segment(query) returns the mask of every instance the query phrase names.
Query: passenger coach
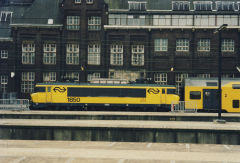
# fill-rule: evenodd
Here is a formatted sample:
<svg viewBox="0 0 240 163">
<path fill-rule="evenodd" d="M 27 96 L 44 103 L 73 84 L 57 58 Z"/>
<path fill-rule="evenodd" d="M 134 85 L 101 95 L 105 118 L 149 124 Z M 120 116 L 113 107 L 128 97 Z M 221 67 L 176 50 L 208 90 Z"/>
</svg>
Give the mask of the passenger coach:
<svg viewBox="0 0 240 163">
<path fill-rule="evenodd" d="M 37 84 L 35 88 L 35 93 L 31 94 L 32 106 L 33 109 L 47 109 L 52 108 L 64 110 L 71 109 L 106 108 L 116 109 L 119 108 L 134 108 L 139 109 L 139 108 L 159 110 L 164 109 L 170 109 L 171 103 L 179 101 L 179 96 L 175 94 L 176 88 L 173 86 L 163 86 L 152 84 L 123 84 L 119 85 L 101 84 L 81 84 L 59 83 L 46 83 L 44 84 Z"/>
</svg>

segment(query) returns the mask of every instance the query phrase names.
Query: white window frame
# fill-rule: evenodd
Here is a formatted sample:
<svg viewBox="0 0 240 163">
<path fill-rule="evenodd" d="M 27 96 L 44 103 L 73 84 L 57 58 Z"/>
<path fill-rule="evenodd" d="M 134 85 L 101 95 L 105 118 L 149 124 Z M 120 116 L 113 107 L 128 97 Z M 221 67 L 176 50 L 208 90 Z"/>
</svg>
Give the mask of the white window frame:
<svg viewBox="0 0 240 163">
<path fill-rule="evenodd" d="M 210 11 L 212 11 L 212 5 L 213 7 L 212 2 L 213 1 L 195 1 L 193 2 L 194 8 L 194 10 L 196 10 L 196 6 L 197 4 L 200 5 L 200 10 L 197 11 L 208 11 L 210 10 L 205 10 L 203 9 L 207 6 L 205 5 L 211 5 L 211 7 Z"/>
<path fill-rule="evenodd" d="M 79 44 L 67 44 L 66 47 L 66 64 L 75 65 L 79 65 Z"/>
<path fill-rule="evenodd" d="M 93 4 L 93 0 L 86 0 L 86 4 Z"/>
<path fill-rule="evenodd" d="M 210 39 L 200 39 L 198 42 L 197 50 L 200 52 L 210 52 L 210 50 L 211 44 L 210 46 L 211 42 L 210 44 Z"/>
<path fill-rule="evenodd" d="M 22 64 L 35 64 L 35 44 L 31 42 L 23 42 L 22 45 Z"/>
<path fill-rule="evenodd" d="M 99 44 L 89 44 L 88 47 L 88 65 L 100 65 L 100 59 L 101 49 L 101 45 Z"/>
<path fill-rule="evenodd" d="M 69 15 L 68 17 L 67 15 L 66 22 L 67 30 L 79 30 L 80 28 L 80 16 L 74 15 Z"/>
<path fill-rule="evenodd" d="M 66 72 L 65 74 L 65 78 L 76 81 L 79 81 L 79 73 L 77 72 Z"/>
<path fill-rule="evenodd" d="M 101 17 L 99 16 L 92 16 L 88 17 L 88 30 L 91 31 L 96 31 L 101 30 Z"/>
<path fill-rule="evenodd" d="M 99 79 L 101 76 L 101 74 L 97 72 L 93 72 L 95 73 L 89 73 L 88 76 L 88 81 L 90 81 L 94 79 Z"/>
<path fill-rule="evenodd" d="M 75 0 L 75 4 L 81 4 L 81 0 Z"/>
<path fill-rule="evenodd" d="M 56 44 L 50 43 L 45 43 L 43 46 L 43 64 L 52 64 L 52 65 L 56 64 Z"/>
<path fill-rule="evenodd" d="M 128 1 L 129 9 L 130 10 L 145 11 L 146 10 L 146 6 L 147 2 L 142 2 L 132 1 Z"/>
<path fill-rule="evenodd" d="M 0 22 L 7 22 L 9 20 L 11 23 L 12 19 L 13 12 L 9 11 L 1 11 L 0 16 Z"/>
<path fill-rule="evenodd" d="M 21 88 L 21 92 L 24 93 L 32 93 L 34 90 L 35 72 L 22 72 Z"/>
<path fill-rule="evenodd" d="M 207 73 L 202 73 L 204 74 L 197 74 L 197 77 L 200 78 L 206 79 L 211 77 L 211 74 Z"/>
<path fill-rule="evenodd" d="M 110 52 L 111 50 L 110 59 L 110 64 L 113 65 L 119 65 L 119 66 L 123 65 L 123 45 L 121 44 L 112 44 L 111 47 Z"/>
<path fill-rule="evenodd" d="M 222 40 L 221 51 L 224 52 L 234 52 L 235 42 L 233 39 L 224 39 Z"/>
<path fill-rule="evenodd" d="M 2 92 L 6 92 L 7 90 L 8 80 L 8 76 L 6 75 L 1 75 L 0 83 L 1 85 L 1 90 Z"/>
<path fill-rule="evenodd" d="M 140 45 L 132 45 L 132 53 L 131 62 L 133 66 L 144 66 L 144 45 L 142 44 Z"/>
<path fill-rule="evenodd" d="M 168 39 L 162 38 L 158 39 L 155 39 L 154 42 L 154 48 L 155 52 L 164 52 L 168 51 Z"/>
<path fill-rule="evenodd" d="M 176 91 L 178 95 L 180 93 L 180 89 L 183 85 L 184 79 L 188 78 L 188 73 L 177 73 L 175 77 L 176 84 L 176 88 L 177 90 Z"/>
<path fill-rule="evenodd" d="M 188 52 L 189 50 L 189 40 L 187 39 L 177 39 L 176 42 L 176 51 L 178 52 L 182 52 L 180 51 L 184 52 Z"/>
<path fill-rule="evenodd" d="M 43 81 L 46 82 L 55 82 L 56 80 L 56 72 L 43 72 Z"/>
<path fill-rule="evenodd" d="M 8 57 L 8 50 L 1 50 L 1 59 L 7 59 Z"/>
<path fill-rule="evenodd" d="M 167 73 L 155 73 L 154 76 L 154 81 L 158 84 L 163 85 L 167 85 L 167 80 L 168 76 Z"/>
</svg>

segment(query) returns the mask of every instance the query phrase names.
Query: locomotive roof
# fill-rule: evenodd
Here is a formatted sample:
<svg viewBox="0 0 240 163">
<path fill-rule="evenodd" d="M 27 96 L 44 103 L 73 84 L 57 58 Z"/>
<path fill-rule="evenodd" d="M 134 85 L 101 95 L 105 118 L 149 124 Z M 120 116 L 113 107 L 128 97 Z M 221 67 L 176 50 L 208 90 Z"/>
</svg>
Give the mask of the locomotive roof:
<svg viewBox="0 0 240 163">
<path fill-rule="evenodd" d="M 79 85 L 84 86 L 127 86 L 142 87 L 176 87 L 172 85 L 167 85 L 151 84 L 106 84 L 90 83 L 64 83 L 58 82 L 60 83 L 38 83 L 35 85 L 62 85 L 71 86 L 71 85 L 75 86 Z"/>
<path fill-rule="evenodd" d="M 210 78 L 206 79 L 198 78 L 186 78 L 185 81 L 185 86 L 218 86 L 218 78 Z M 230 82 L 240 82 L 240 78 L 222 78 L 221 81 L 222 85 L 224 85 Z"/>
</svg>

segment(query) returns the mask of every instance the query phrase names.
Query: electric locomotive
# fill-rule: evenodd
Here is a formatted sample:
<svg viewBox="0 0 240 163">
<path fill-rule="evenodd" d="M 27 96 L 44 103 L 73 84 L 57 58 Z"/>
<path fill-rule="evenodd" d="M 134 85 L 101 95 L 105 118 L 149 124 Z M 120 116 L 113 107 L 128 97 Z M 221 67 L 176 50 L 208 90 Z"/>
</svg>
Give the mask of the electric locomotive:
<svg viewBox="0 0 240 163">
<path fill-rule="evenodd" d="M 179 100 L 179 96 L 175 94 L 176 87 L 172 86 L 163 86 L 155 84 L 103 84 L 81 83 L 43 83 L 35 85 L 35 93 L 31 93 L 32 109 L 45 109 L 54 108 L 63 110 L 68 110 L 73 108 L 77 109 L 94 108 L 106 108 L 110 109 L 121 108 L 142 108 L 147 109 L 149 108 L 160 111 L 164 109 L 170 110 L 171 104 L 174 100 L 177 103 Z"/>
</svg>

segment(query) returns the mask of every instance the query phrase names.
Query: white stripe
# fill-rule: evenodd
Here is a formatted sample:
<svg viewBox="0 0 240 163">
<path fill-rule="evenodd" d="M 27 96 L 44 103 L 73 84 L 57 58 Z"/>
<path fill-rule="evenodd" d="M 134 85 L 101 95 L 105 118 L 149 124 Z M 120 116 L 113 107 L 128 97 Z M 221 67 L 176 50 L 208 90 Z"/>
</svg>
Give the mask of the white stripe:
<svg viewBox="0 0 240 163">
<path fill-rule="evenodd" d="M 190 149 L 190 144 L 186 144 L 186 148 L 188 152 Z"/>
<path fill-rule="evenodd" d="M 64 162 L 66 163 L 70 163 L 74 160 L 76 159 L 74 158 L 69 158 L 69 159 Z"/>
<path fill-rule="evenodd" d="M 149 143 L 147 146 L 147 148 L 150 148 L 152 145 L 152 143 Z"/>
<path fill-rule="evenodd" d="M 227 150 L 231 150 L 231 149 L 228 145 L 224 145 L 224 146 Z"/>
<path fill-rule="evenodd" d="M 110 147 L 115 145 L 116 143 L 117 142 L 109 144 Z"/>
<path fill-rule="evenodd" d="M 10 163 L 19 163 L 27 157 L 22 157 L 17 159 L 16 159 Z"/>
<path fill-rule="evenodd" d="M 124 163 L 125 161 L 125 159 L 122 159 L 117 162 L 119 163 Z"/>
</svg>

